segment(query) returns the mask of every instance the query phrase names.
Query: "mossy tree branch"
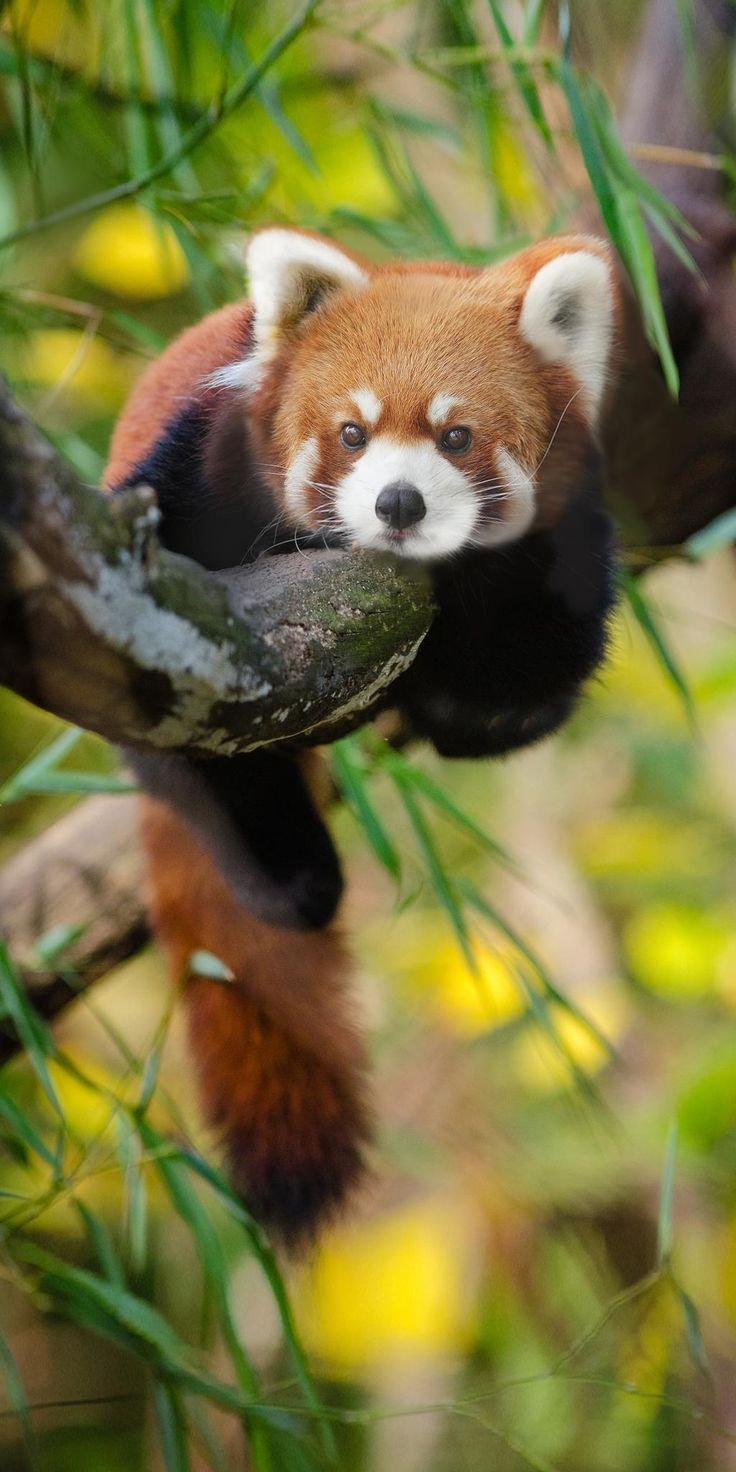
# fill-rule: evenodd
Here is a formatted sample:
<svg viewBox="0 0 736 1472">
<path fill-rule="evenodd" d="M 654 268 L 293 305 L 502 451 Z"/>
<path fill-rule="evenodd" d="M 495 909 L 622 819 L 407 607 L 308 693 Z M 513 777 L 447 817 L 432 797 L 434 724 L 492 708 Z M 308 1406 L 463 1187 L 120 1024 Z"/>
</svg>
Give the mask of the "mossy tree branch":
<svg viewBox="0 0 736 1472">
<path fill-rule="evenodd" d="M 35 704 L 118 743 L 149 750 L 230 754 L 279 740 L 327 741 L 362 722 L 395 677 L 408 666 L 433 617 L 428 585 L 418 573 L 370 556 L 327 551 L 263 558 L 253 566 L 213 574 L 161 547 L 156 535 L 157 512 L 152 492 L 145 486 L 112 501 L 82 484 L 0 387 L 0 450 L 4 477 L 0 493 L 0 681 Z"/>
</svg>

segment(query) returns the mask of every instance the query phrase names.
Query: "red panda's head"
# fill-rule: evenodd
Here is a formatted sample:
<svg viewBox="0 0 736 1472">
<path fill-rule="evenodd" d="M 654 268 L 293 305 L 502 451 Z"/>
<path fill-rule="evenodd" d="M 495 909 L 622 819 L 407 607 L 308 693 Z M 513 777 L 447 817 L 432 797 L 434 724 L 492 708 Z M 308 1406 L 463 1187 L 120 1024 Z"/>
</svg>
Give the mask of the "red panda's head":
<svg viewBox="0 0 736 1472">
<path fill-rule="evenodd" d="M 432 263 L 371 267 L 322 238 L 278 227 L 259 231 L 248 245 L 247 260 L 254 311 L 253 356 L 221 371 L 219 382 L 245 386 L 253 446 L 290 519 L 300 527 L 337 529 L 362 547 L 387 550 L 412 558 L 438 558 L 468 547 L 496 547 L 554 519 L 585 478 L 610 373 L 618 310 L 614 268 L 606 245 L 589 237 L 555 238 L 485 270 Z"/>
</svg>

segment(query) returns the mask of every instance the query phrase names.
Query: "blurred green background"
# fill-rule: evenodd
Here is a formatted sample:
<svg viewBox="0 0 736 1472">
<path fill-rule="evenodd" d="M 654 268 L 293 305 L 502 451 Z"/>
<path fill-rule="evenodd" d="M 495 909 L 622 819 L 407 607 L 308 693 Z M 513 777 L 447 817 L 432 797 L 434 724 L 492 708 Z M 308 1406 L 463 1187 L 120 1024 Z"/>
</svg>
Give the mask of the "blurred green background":
<svg viewBox="0 0 736 1472">
<path fill-rule="evenodd" d="M 736 1316 L 736 590 L 730 549 L 699 563 L 676 560 L 648 575 L 643 590 L 668 660 L 629 611 L 619 613 L 610 662 L 561 737 L 500 764 L 442 763 L 423 751 L 395 757 L 374 739 L 352 738 L 335 749 L 335 774 L 351 798 L 335 817 L 350 880 L 346 919 L 354 941 L 357 999 L 371 1036 L 380 1127 L 373 1179 L 344 1224 L 283 1279 L 269 1248 L 230 1195 L 197 1116 L 180 1015 L 153 949 L 122 967 L 66 1012 L 53 1040 L 24 1007 L 10 957 L 0 955 L 0 1002 L 31 1046 L 0 1074 L 0 1363 L 5 1387 L 0 1429 L 2 1472 L 158 1472 L 159 1468 L 467 1472 L 709 1472 L 736 1466 L 734 1323 Z M 236 0 L 28 0 L 0 7 L 0 225 L 3 364 L 27 409 L 88 481 L 99 479 L 112 422 L 137 374 L 182 325 L 242 291 L 241 242 L 253 225 L 281 219 L 328 231 L 377 259 L 390 253 L 490 260 L 572 220 L 587 181 L 568 107 L 579 96 L 603 128 L 599 85 L 616 100 L 640 16 L 639 4 L 578 0 L 571 7 L 573 64 L 565 61 L 557 5 L 428 0 L 256 6 Z M 91 736 L 55 749 L 21 794 L 13 775 L 60 735 L 61 725 L 0 691 L 0 862 L 77 798 L 53 792 L 56 770 L 110 779 L 116 755 Z M 617 199 L 632 188 L 609 152 L 605 173 Z M 46 938 L 63 963 L 64 936 Z"/>
</svg>

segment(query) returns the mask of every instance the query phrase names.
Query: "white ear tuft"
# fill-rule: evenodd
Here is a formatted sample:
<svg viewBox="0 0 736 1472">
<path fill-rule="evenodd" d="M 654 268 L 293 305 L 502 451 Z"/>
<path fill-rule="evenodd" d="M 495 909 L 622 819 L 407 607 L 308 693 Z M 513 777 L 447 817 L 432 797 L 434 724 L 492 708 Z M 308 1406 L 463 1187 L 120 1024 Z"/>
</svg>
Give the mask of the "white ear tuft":
<svg viewBox="0 0 736 1472">
<path fill-rule="evenodd" d="M 586 410 L 591 421 L 596 421 L 605 385 L 613 337 L 614 289 L 609 268 L 601 256 L 582 249 L 560 254 L 541 267 L 534 277 L 525 294 L 520 317 L 520 331 L 546 361 L 565 363 L 579 381 Z"/>
<path fill-rule="evenodd" d="M 283 329 L 293 326 L 324 296 L 342 286 L 360 287 L 368 283 L 369 276 L 350 256 L 328 241 L 283 228 L 268 228 L 255 233 L 247 248 L 246 261 L 254 310 L 255 352 L 267 354 Z"/>
</svg>

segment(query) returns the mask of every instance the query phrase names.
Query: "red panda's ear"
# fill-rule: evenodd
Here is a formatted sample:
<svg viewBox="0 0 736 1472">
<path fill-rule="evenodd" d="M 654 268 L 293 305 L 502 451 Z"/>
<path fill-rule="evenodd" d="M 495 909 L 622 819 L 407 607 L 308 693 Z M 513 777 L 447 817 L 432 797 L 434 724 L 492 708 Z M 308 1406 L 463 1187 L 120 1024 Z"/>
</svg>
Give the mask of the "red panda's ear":
<svg viewBox="0 0 736 1472">
<path fill-rule="evenodd" d="M 592 424 L 597 422 L 610 366 L 614 339 L 617 289 L 611 261 L 603 249 L 575 248 L 571 246 L 547 261 L 536 271 L 524 294 L 519 321 L 521 334 L 545 361 L 562 363 L 569 368 L 580 385 L 581 400 Z"/>
<path fill-rule="evenodd" d="M 246 263 L 254 309 L 255 351 L 266 355 L 283 333 L 296 325 L 303 317 L 326 297 L 341 287 L 361 287 L 369 281 L 368 272 L 350 255 L 328 240 L 286 228 L 266 228 L 253 234 L 246 251 Z"/>
</svg>

